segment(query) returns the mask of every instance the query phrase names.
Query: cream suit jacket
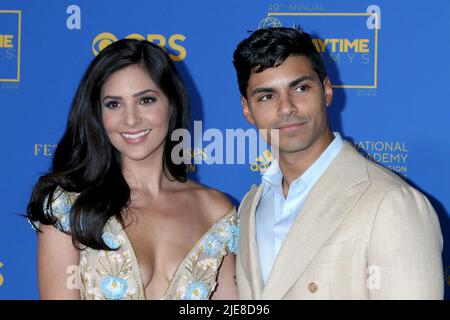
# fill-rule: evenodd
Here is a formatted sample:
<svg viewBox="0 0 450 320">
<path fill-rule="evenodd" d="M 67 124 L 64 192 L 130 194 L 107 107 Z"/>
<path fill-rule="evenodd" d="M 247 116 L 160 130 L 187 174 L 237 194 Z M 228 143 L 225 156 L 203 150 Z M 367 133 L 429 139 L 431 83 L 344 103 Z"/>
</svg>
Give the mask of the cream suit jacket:
<svg viewBox="0 0 450 320">
<path fill-rule="evenodd" d="M 442 255 L 443 240 L 437 215 L 426 197 L 394 174 L 360 155 L 350 144 L 344 142 L 344 147 L 312 189 L 284 241 L 265 286 L 261 276 L 256 239 L 255 212 L 263 190 L 262 186 L 253 186 L 244 198 L 239 208 L 240 224 L 239 252 L 237 258 L 237 280 L 240 299 L 442 299 L 444 294 Z"/>
</svg>

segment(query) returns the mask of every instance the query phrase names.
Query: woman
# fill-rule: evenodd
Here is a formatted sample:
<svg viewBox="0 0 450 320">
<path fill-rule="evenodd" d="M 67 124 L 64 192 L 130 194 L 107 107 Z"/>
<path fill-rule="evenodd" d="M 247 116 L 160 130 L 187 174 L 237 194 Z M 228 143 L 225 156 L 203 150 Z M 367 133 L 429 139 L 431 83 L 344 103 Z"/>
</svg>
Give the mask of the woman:
<svg viewBox="0 0 450 320">
<path fill-rule="evenodd" d="M 146 41 L 124 39 L 112 44 L 99 53 L 87 69 L 74 98 L 66 130 L 55 152 L 51 172 L 41 177 L 33 190 L 28 208 L 28 219 L 40 227 L 38 238 L 38 270 L 40 296 L 46 299 L 236 299 L 235 270 L 235 255 L 237 248 L 236 210 L 225 196 L 215 190 L 209 189 L 186 179 L 186 165 L 172 163 L 171 152 L 176 143 L 170 139 L 174 130 L 187 127 L 189 111 L 186 90 L 171 60 L 161 48 Z M 78 288 L 71 286 L 68 277 L 74 265 L 78 267 Z"/>
</svg>

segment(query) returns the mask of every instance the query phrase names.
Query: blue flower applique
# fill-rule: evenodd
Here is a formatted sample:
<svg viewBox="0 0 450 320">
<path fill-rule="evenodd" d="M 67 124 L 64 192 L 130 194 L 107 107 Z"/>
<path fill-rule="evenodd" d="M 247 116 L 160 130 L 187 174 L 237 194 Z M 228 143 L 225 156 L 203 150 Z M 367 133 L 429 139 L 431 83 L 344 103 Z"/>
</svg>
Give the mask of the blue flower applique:
<svg viewBox="0 0 450 320">
<path fill-rule="evenodd" d="M 58 225 L 63 231 L 67 232 L 71 232 L 70 225 L 70 216 L 72 204 L 70 199 L 68 195 L 61 191 L 56 191 L 53 198 L 52 209 L 53 216 L 57 219 Z M 46 213 L 50 216 L 50 212 L 46 208 Z"/>
<path fill-rule="evenodd" d="M 205 238 L 203 242 L 204 250 L 205 254 L 211 256 L 216 254 L 228 246 L 229 251 L 233 253 L 237 253 L 238 249 L 239 233 L 239 228 L 234 224 L 227 220 L 221 220 L 215 224 L 212 228 L 212 232 Z"/>
<path fill-rule="evenodd" d="M 238 252 L 239 233 L 239 227 L 235 226 L 237 225 L 233 225 L 230 227 L 231 231 L 231 238 L 228 242 L 228 248 L 231 253 L 237 254 Z"/>
<path fill-rule="evenodd" d="M 209 291 L 205 283 L 203 282 L 191 282 L 186 289 L 184 297 L 185 300 L 206 300 L 208 297 Z"/>
<path fill-rule="evenodd" d="M 116 237 L 116 236 L 109 232 L 104 232 L 102 236 L 102 238 L 106 245 L 111 249 L 118 249 L 120 246 L 120 244 Z"/>
<path fill-rule="evenodd" d="M 118 277 L 111 276 L 107 276 L 102 279 L 100 286 L 101 288 L 101 292 L 107 300 L 119 300 L 124 298 L 128 287 L 127 281 L 125 279 Z"/>
<path fill-rule="evenodd" d="M 232 236 L 231 226 L 230 222 L 226 220 L 222 220 L 215 225 L 214 224 L 213 231 L 217 236 L 221 242 L 226 243 Z"/>
<path fill-rule="evenodd" d="M 203 245 L 205 254 L 211 256 L 215 255 L 222 250 L 223 246 L 223 243 L 220 239 L 215 232 L 211 232 L 211 233 L 207 235 L 203 241 Z"/>
</svg>

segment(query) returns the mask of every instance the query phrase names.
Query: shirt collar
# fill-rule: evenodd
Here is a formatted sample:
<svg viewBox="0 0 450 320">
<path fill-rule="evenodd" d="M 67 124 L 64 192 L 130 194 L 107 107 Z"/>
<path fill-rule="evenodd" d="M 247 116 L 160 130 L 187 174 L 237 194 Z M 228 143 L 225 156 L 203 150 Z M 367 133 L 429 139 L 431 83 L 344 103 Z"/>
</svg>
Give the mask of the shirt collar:
<svg viewBox="0 0 450 320">
<path fill-rule="evenodd" d="M 283 175 L 279 166 L 279 161 L 275 158 L 273 158 L 273 160 L 271 164 L 267 170 L 263 173 L 262 179 L 263 183 L 267 184 L 273 187 L 276 186 L 281 185 L 283 177 Z"/>
</svg>

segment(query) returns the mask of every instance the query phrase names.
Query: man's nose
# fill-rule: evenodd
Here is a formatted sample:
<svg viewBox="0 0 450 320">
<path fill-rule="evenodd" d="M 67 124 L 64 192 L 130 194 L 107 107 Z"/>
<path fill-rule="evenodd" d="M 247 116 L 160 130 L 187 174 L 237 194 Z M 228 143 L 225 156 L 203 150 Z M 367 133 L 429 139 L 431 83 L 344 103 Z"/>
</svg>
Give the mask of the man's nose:
<svg viewBox="0 0 450 320">
<path fill-rule="evenodd" d="M 290 95 L 287 94 L 282 96 L 279 102 L 279 106 L 278 111 L 280 115 L 284 116 L 288 116 L 292 114 L 295 114 L 298 110 L 298 108 L 294 101 Z"/>
</svg>

